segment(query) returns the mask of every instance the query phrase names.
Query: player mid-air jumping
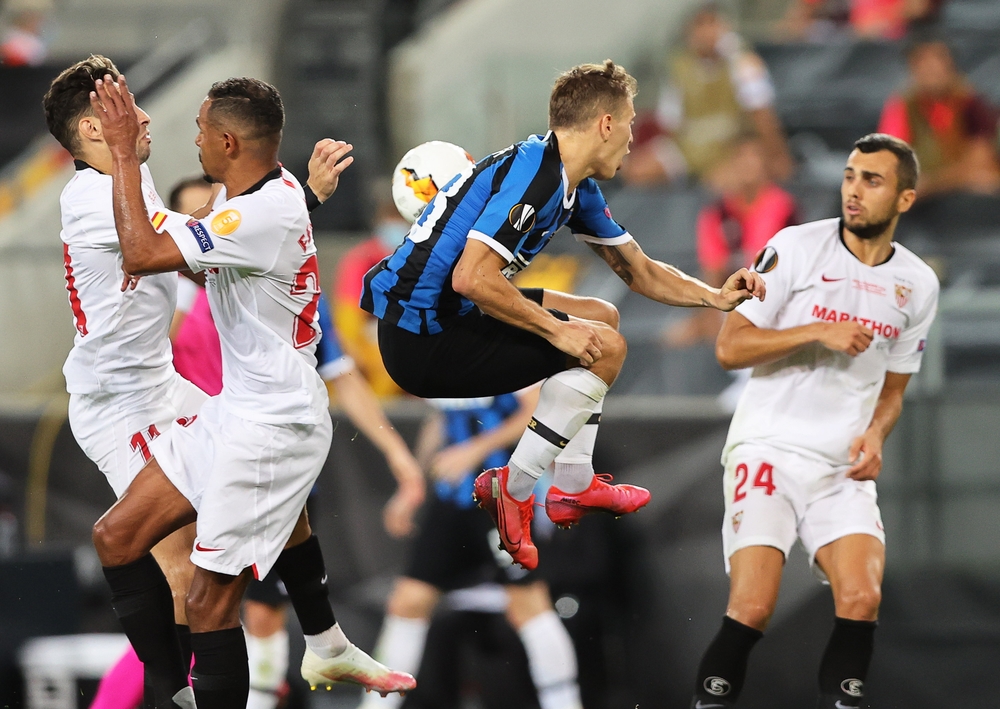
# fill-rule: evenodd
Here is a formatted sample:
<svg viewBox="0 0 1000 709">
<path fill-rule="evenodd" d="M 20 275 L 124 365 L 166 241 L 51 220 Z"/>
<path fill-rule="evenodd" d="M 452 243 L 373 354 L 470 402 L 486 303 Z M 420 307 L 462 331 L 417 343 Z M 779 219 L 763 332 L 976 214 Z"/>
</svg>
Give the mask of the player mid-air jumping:
<svg viewBox="0 0 1000 709">
<path fill-rule="evenodd" d="M 786 228 L 773 237 L 755 261 L 754 269 L 766 279 L 767 302 L 746 302 L 728 316 L 717 342 L 717 358 L 726 369 L 754 368 L 734 415 L 723 455 L 726 512 L 722 529 L 726 566 L 731 578 L 729 602 L 722 626 L 701 660 L 692 709 L 734 708 L 742 688 L 749 654 L 762 635 L 775 608 L 785 559 L 797 537 L 802 541 L 815 572 L 831 584 L 837 618 L 819 670 L 820 709 L 850 709 L 861 705 L 881 597 L 885 537 L 874 484 L 881 468 L 883 443 L 900 416 L 905 386 L 919 368 L 928 331 L 935 316 L 939 287 L 935 273 L 917 256 L 892 240 L 900 214 L 913 206 L 918 175 L 917 159 L 909 145 L 886 134 L 871 134 L 857 141 L 845 167 L 841 189 L 842 217 Z"/>
<path fill-rule="evenodd" d="M 603 399 L 625 361 L 626 343 L 618 331 L 618 311 L 608 302 L 549 291 L 521 292 L 507 280 L 528 265 L 558 229 L 567 224 L 578 240 L 587 242 L 635 292 L 669 305 L 714 307 L 727 312 L 749 298 L 765 296 L 762 279 L 744 268 L 729 278 L 721 289 L 712 288 L 668 265 L 648 258 L 625 229 L 615 222 L 595 180 L 612 179 L 630 148 L 636 82 L 624 69 L 610 62 L 580 65 L 558 77 L 549 104 L 549 132 L 498 151 L 457 176 L 433 198 L 398 249 L 367 274 L 361 306 L 379 318 L 379 346 L 388 372 L 405 391 L 426 398 L 492 396 L 516 391 L 544 379 L 538 406 L 508 465 L 483 473 L 475 483 L 477 500 L 495 519 L 504 548 L 525 568 L 537 566 L 537 550 L 530 539 L 534 483 L 554 460 L 556 476 L 545 501 L 548 516 L 559 525 L 571 525 L 592 509 L 624 515 L 648 503 L 649 491 L 632 486 L 611 484 L 593 472 L 592 455 Z"/>
</svg>

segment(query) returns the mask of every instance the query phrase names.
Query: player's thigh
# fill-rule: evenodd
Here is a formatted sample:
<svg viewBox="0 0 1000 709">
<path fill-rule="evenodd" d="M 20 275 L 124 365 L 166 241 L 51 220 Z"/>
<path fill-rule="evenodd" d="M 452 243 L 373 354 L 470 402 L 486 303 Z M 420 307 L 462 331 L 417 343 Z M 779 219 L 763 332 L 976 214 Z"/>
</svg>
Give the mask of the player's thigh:
<svg viewBox="0 0 1000 709">
<path fill-rule="evenodd" d="M 545 289 L 542 298 L 539 302 L 546 308 L 563 312 L 571 316 L 582 319 L 602 322 L 616 329 L 618 328 L 620 319 L 618 309 L 611 303 L 599 298 L 574 295 L 551 290 Z M 523 289 L 522 293 L 526 294 L 527 289 Z"/>
<path fill-rule="evenodd" d="M 820 479 L 817 492 L 807 506 L 800 524 L 799 533 L 815 573 L 821 580 L 826 580 L 825 568 L 819 561 L 819 551 L 838 540 L 854 535 L 865 535 L 874 541 L 873 549 L 881 547 L 884 556 L 885 535 L 874 482 L 847 479 L 842 471 L 828 468 L 824 477 Z"/>
<path fill-rule="evenodd" d="M 198 511 L 197 541 L 192 556 L 194 565 L 223 574 L 235 575 L 247 568 L 253 568 L 253 577 L 262 578 L 269 572 L 300 519 L 307 497 L 327 457 L 332 436 L 332 422 L 327 415 L 317 424 L 267 424 L 246 420 L 218 407 L 205 406 L 199 420 L 192 426 L 198 435 L 185 455 L 197 455 L 198 441 L 211 439 L 211 443 L 199 447 L 214 452 L 208 463 L 210 471 Z M 186 460 L 183 466 L 206 465 L 206 461 Z"/>
<path fill-rule="evenodd" d="M 118 565 L 131 562 L 150 550 L 168 535 L 194 521 L 197 514 L 190 503 L 164 475 L 156 460 L 152 459 L 135 478 L 115 504 L 99 519 L 94 528 L 94 543 L 105 566 Z"/>
<path fill-rule="evenodd" d="M 885 561 L 885 547 L 881 540 L 869 534 L 851 534 L 840 538 L 820 548 L 815 555 L 816 563 L 822 570 L 830 583 L 834 598 L 837 616 L 855 620 L 876 620 L 881 599 L 881 590 Z"/>
<path fill-rule="evenodd" d="M 722 530 L 726 569 L 730 571 L 730 558 L 738 551 L 747 547 L 771 547 L 780 551 L 786 558 L 797 538 L 797 529 L 803 494 L 794 476 L 794 465 L 787 464 L 782 455 L 776 451 L 739 446 L 728 454 L 724 476 L 725 515 Z"/>
<path fill-rule="evenodd" d="M 738 550 L 729 558 L 730 570 L 730 590 L 727 612 L 728 616 L 748 626 L 764 631 L 773 613 L 777 602 L 782 574 L 786 556 L 782 550 L 769 546 L 748 546 Z"/>
<path fill-rule="evenodd" d="M 379 345 L 387 371 L 396 383 L 408 393 L 425 398 L 467 398 L 505 394 L 527 387 L 566 369 L 570 365 L 568 356 L 540 336 L 475 310 L 457 319 L 440 333 L 432 335 L 417 335 L 379 320 Z M 567 314 L 555 313 L 559 317 L 566 320 Z"/>
</svg>

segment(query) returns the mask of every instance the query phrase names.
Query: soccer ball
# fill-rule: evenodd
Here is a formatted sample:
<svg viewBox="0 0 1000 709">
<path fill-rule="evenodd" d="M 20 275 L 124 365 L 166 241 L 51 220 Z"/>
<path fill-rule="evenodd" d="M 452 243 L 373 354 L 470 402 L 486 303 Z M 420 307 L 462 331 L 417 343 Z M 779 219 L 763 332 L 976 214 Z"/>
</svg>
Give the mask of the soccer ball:
<svg viewBox="0 0 1000 709">
<path fill-rule="evenodd" d="M 393 173 L 392 188 L 393 200 L 401 215 L 410 223 L 414 222 L 438 191 L 446 185 L 456 175 L 475 163 L 472 156 L 461 147 L 444 141 L 430 141 L 417 146 L 408 151 L 397 165 Z"/>
</svg>

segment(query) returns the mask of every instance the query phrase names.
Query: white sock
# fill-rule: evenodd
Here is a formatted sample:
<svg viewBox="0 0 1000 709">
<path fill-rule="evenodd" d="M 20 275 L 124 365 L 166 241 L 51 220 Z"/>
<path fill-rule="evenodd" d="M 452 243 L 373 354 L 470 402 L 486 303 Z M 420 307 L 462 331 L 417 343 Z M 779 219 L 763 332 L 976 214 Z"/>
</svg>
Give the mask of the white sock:
<svg viewBox="0 0 1000 709">
<path fill-rule="evenodd" d="M 591 417 L 556 458 L 553 481 L 553 485 L 561 491 L 572 494 L 582 492 L 590 486 L 594 472 L 592 459 L 604 402 L 603 398 L 597 405 Z"/>
<path fill-rule="evenodd" d="M 250 691 L 246 709 L 274 709 L 278 702 L 277 692 L 285 681 L 289 663 L 289 642 L 287 632 L 283 629 L 267 637 L 259 637 L 246 633 L 246 639 L 250 676 Z"/>
<path fill-rule="evenodd" d="M 519 634 L 527 654 L 530 672 L 537 692 L 541 709 L 582 709 L 577 676 L 577 663 L 575 649 L 565 627 L 554 610 L 548 610 L 533 618 L 520 628 Z"/>
<path fill-rule="evenodd" d="M 425 619 L 413 619 L 390 615 L 386 615 L 373 655 L 375 659 L 392 669 L 416 675 L 422 658 L 429 625 L 429 621 Z M 399 706 L 403 698 L 397 693 L 390 694 L 384 698 L 373 692 L 366 695 L 359 709 L 391 709 Z"/>
<path fill-rule="evenodd" d="M 530 496 L 534 483 L 584 426 L 606 394 L 609 387 L 600 377 L 583 368 L 573 368 L 556 374 L 543 383 L 533 418 L 511 456 L 507 491 L 514 499 L 525 500 Z"/>
<path fill-rule="evenodd" d="M 338 622 L 322 633 L 315 635 L 304 635 L 307 647 L 320 657 L 324 659 L 329 659 L 338 655 L 345 651 L 349 647 L 350 642 L 340 627 Z"/>
</svg>

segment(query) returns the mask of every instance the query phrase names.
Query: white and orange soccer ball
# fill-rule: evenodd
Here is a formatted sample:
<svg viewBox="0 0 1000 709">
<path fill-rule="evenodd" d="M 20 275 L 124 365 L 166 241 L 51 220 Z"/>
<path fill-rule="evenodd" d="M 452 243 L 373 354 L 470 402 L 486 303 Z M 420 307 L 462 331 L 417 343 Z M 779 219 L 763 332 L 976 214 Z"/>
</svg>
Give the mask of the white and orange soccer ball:
<svg viewBox="0 0 1000 709">
<path fill-rule="evenodd" d="M 475 161 L 469 153 L 459 146 L 443 141 L 430 141 L 417 146 L 408 151 L 398 163 L 393 173 L 392 186 L 393 200 L 400 214 L 409 222 L 414 222 L 437 192 L 450 182 L 453 177 L 473 165 Z"/>
</svg>

